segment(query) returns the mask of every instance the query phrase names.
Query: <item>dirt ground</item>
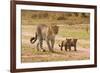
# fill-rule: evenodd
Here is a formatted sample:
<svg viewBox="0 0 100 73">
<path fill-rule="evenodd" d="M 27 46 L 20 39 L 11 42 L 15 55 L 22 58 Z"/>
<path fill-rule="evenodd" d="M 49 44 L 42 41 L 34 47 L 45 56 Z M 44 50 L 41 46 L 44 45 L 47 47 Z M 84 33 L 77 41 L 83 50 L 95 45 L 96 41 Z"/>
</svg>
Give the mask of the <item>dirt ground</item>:
<svg viewBox="0 0 100 73">
<path fill-rule="evenodd" d="M 81 49 L 83 48 L 79 49 L 75 52 L 76 51 L 69 51 L 71 52 L 67 51 L 68 52 L 64 51 L 59 51 L 61 50 L 57 51 L 59 50 L 55 51 L 55 53 L 51 53 L 47 51 L 48 52 L 37 52 L 36 54 L 36 50 L 34 54 L 31 50 L 33 49 L 26 51 L 25 50 L 22 54 L 22 62 L 43 62 L 47 61 L 45 62 L 50 61 L 63 61 L 76 60 L 85 60 L 89 59 L 89 53 L 90 55 L 89 49 Z"/>
<path fill-rule="evenodd" d="M 74 51 L 73 47 L 72 46 L 72 51 L 68 51 L 66 52 L 63 48 L 63 51 L 61 51 L 59 46 L 57 45 L 60 43 L 62 42 L 58 40 L 62 40 L 66 39 L 58 35 L 56 36 L 56 40 L 55 44 L 54 49 L 55 52 L 53 53 L 49 52 L 47 45 L 44 41 L 43 44 L 43 48 L 47 50 L 45 51 L 47 52 L 37 51 L 36 47 L 37 41 L 35 44 L 31 44 L 30 41 L 30 39 L 33 35 L 34 37 L 34 32 L 36 32 L 32 30 L 34 29 L 35 30 L 35 28 L 36 27 L 28 26 L 22 26 L 22 46 L 21 51 L 22 49 L 21 54 L 21 58 L 22 62 L 41 62 L 56 61 L 62 61 L 77 60 L 86 60 L 90 58 L 90 49 L 87 47 L 82 46 L 80 45 L 89 44 L 89 41 L 88 40 L 80 39 L 78 40 L 77 47 L 77 51 Z"/>
</svg>

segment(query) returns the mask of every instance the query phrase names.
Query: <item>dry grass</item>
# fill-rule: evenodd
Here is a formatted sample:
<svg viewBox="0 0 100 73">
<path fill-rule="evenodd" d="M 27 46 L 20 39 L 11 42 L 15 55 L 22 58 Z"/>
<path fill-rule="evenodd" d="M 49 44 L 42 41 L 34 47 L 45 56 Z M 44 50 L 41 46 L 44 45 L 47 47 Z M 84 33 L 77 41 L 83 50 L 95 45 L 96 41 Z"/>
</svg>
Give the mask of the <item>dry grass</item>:
<svg viewBox="0 0 100 73">
<path fill-rule="evenodd" d="M 67 12 L 60 12 L 44 11 L 38 11 L 26 10 L 22 10 L 21 15 L 22 21 L 21 19 L 22 27 L 22 31 L 21 35 L 22 37 L 22 41 L 21 56 L 22 62 L 41 62 L 56 61 L 60 61 L 77 60 L 86 60 L 90 58 L 90 39 L 89 41 L 90 37 L 90 32 L 87 30 L 89 30 L 90 18 L 89 19 L 90 15 L 91 14 L 87 13 Z M 47 50 L 45 51 L 47 52 L 37 51 L 36 45 L 37 41 L 35 44 L 31 44 L 30 42 L 30 38 L 33 37 L 36 29 L 36 25 L 39 24 L 43 24 L 41 23 L 48 25 L 52 23 L 54 23 L 58 25 L 59 27 L 59 31 L 57 36 L 56 37 L 55 46 L 54 44 L 54 49 L 55 53 L 52 53 L 48 51 L 48 48 L 45 42 L 44 41 L 43 48 Z M 67 38 L 76 38 L 78 39 L 77 46 L 77 52 L 73 51 L 73 48 L 71 52 L 67 51 L 67 53 L 64 49 L 64 51 L 61 51 L 59 46 L 57 45 L 61 43 L 61 41 L 66 39 Z"/>
<path fill-rule="evenodd" d="M 55 53 L 52 53 L 48 51 L 48 47 L 47 46 L 45 42 L 44 43 L 44 49 L 46 49 L 47 50 L 46 52 L 38 51 L 37 52 L 36 45 L 37 41 L 35 44 L 31 44 L 30 42 L 30 39 L 33 35 L 34 37 L 35 28 L 36 30 L 36 25 L 22 25 L 22 54 L 21 59 L 22 57 L 22 62 L 43 62 L 47 61 L 45 62 L 52 61 L 61 61 L 76 60 L 85 60 L 90 58 L 89 49 L 89 34 L 86 34 L 86 31 L 83 29 L 78 29 L 78 31 L 76 31 L 75 26 L 72 30 L 68 28 L 70 27 L 69 26 L 65 28 L 65 26 L 61 27 L 63 26 L 60 27 L 59 33 L 56 37 L 55 48 L 54 47 Z M 66 37 L 71 38 L 78 38 L 77 48 L 78 50 L 77 52 L 73 51 L 73 48 L 72 51 L 68 52 L 70 51 L 65 52 L 67 51 L 60 51 L 60 47 L 58 46 L 59 42 L 60 44 L 63 39 L 64 41 Z M 78 35 L 83 33 L 83 35 L 87 35 L 86 36 Z M 75 34 L 80 33 L 77 35 Z"/>
</svg>

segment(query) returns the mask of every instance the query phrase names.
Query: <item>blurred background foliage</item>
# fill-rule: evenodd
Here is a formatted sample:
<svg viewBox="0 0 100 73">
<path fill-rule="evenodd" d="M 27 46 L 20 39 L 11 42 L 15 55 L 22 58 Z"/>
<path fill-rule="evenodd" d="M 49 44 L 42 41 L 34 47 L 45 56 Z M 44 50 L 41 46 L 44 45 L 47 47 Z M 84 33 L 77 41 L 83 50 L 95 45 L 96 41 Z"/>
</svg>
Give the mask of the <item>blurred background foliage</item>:
<svg viewBox="0 0 100 73">
<path fill-rule="evenodd" d="M 58 25 L 62 24 L 64 25 L 68 25 L 83 24 L 89 24 L 90 22 L 90 13 L 86 13 L 72 12 L 58 12 L 54 11 L 56 12 L 52 11 L 42 11 L 28 10 L 21 10 L 22 24 L 27 25 L 34 25 L 39 23 L 37 22 L 49 24 L 50 23 L 51 24 L 52 23 L 56 23 Z"/>
</svg>

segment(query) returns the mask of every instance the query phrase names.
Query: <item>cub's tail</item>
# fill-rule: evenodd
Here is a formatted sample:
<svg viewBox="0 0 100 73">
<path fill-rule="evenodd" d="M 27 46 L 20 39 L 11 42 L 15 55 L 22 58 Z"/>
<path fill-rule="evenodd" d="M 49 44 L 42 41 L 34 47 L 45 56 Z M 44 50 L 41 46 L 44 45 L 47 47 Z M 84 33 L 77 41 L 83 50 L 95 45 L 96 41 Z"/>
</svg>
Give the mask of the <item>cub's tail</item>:
<svg viewBox="0 0 100 73">
<path fill-rule="evenodd" d="M 59 43 L 59 47 L 62 47 L 64 45 L 64 41 L 62 41 L 60 45 Z"/>
</svg>

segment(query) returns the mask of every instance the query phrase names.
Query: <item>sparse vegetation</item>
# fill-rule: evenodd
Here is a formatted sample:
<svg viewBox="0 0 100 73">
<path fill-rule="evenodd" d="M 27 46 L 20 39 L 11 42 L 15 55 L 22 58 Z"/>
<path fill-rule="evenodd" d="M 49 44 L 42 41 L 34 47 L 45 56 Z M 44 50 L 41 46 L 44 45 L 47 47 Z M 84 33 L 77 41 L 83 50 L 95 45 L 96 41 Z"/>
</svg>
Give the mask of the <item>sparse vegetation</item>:
<svg viewBox="0 0 100 73">
<path fill-rule="evenodd" d="M 89 19 L 90 14 L 88 13 L 84 13 L 68 12 L 58 12 L 42 11 L 36 11 L 26 10 L 22 10 L 21 14 L 22 32 L 22 46 L 21 50 L 23 51 L 21 53 L 22 57 L 21 55 L 22 62 L 43 62 L 47 61 L 45 62 L 52 61 L 60 61 L 64 60 L 62 61 L 75 60 L 85 60 L 90 58 L 89 50 L 90 46 L 90 30 L 89 32 L 90 17 Z M 55 46 L 54 51 L 55 49 L 55 53 L 52 53 L 48 51 L 45 41 L 43 47 L 47 50 L 46 52 L 38 51 L 36 49 L 36 42 L 35 44 L 31 44 L 30 42 L 30 38 L 35 35 L 34 34 L 36 29 L 37 24 L 43 24 L 41 23 L 49 25 L 53 23 L 54 23 L 59 26 L 59 32 L 57 36 L 56 37 Z M 64 51 L 60 51 L 60 47 L 57 45 L 63 40 L 65 40 L 65 38 L 76 38 L 78 39 L 77 48 L 78 51 L 77 52 L 73 51 L 69 52 Z"/>
</svg>

